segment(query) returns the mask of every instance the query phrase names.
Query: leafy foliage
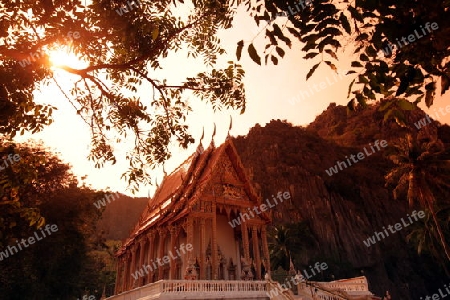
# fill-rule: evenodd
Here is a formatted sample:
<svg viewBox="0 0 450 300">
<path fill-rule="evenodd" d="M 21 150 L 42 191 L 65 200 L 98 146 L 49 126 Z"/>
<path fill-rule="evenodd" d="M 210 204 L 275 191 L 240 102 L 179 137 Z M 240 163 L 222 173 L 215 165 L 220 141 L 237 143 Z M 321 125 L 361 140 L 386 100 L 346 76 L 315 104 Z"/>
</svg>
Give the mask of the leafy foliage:
<svg viewBox="0 0 450 300">
<path fill-rule="evenodd" d="M 310 78 L 322 62 L 336 72 L 337 52 L 346 46 L 350 39 L 355 47 L 354 57 L 349 74 L 355 74 L 355 80 L 349 88 L 353 95 L 348 107 L 354 111 L 356 103 L 363 106 L 369 101 L 375 100 L 379 97 L 400 96 L 417 105 L 424 97 L 427 107 L 431 106 L 440 81 L 440 94 L 444 94 L 450 87 L 450 18 L 450 1 L 431 2 L 423 0 L 416 1 L 402 0 L 375 1 L 371 0 L 348 1 L 326 0 L 298 1 L 294 0 L 254 1 L 246 0 L 245 5 L 257 24 L 263 20 L 269 23 L 265 28 L 266 46 L 262 52 L 266 57 L 275 55 L 272 49 L 291 48 L 291 40 L 295 39 L 302 43 L 302 51 L 306 52 L 304 59 L 319 60 L 308 72 L 306 79 Z M 261 54 L 252 50 L 250 56 L 256 63 Z M 389 109 L 385 113 L 391 117 L 398 117 L 394 109 Z M 431 30 L 433 22 L 437 24 L 438 28 Z M 242 40 L 237 50 L 244 47 Z M 275 17 L 281 14 L 288 18 Z M 249 44 L 249 52 L 254 46 Z M 274 18 L 276 22 L 268 22 Z M 275 61 L 283 57 L 279 55 Z"/>
<path fill-rule="evenodd" d="M 214 68 L 218 56 L 224 53 L 216 34 L 221 29 L 230 27 L 234 12 L 233 3 L 214 0 L 195 1 L 191 3 L 167 0 L 157 1 L 146 0 L 134 1 L 140 5 L 128 6 L 131 1 L 100 0 L 88 1 L 75 0 L 67 1 L 50 1 L 10 3 L 3 1 L 0 6 L 0 133 L 13 137 L 19 132 L 29 131 L 37 133 L 52 122 L 52 113 L 56 108 L 46 104 L 38 104 L 34 101 L 33 92 L 52 82 L 62 89 L 55 75 L 55 70 L 72 75 L 75 80 L 70 92 L 63 94 L 91 130 L 92 146 L 89 158 L 95 162 L 97 167 L 116 162 L 114 145 L 132 137 L 135 146 L 127 155 L 131 167 L 123 175 L 136 190 L 140 182 L 149 183 L 148 167 L 154 167 L 170 157 L 168 146 L 173 140 L 183 148 L 194 142 L 185 123 L 186 116 L 191 109 L 187 101 L 190 92 L 213 105 L 215 109 L 227 108 L 240 109 L 242 113 L 245 108 L 245 92 L 242 79 L 244 73 L 240 65 L 230 62 L 227 68 Z M 168 54 L 182 50 L 187 50 L 187 57 L 202 58 L 207 70 L 181 82 L 169 83 L 158 72 Z M 85 67 L 73 67 L 65 65 L 51 65 L 49 51 L 65 46 L 85 63 Z M 67 38 L 74 36 L 75 31 L 80 38 Z"/>
<path fill-rule="evenodd" d="M 32 226 L 36 228 L 42 226 L 45 222 L 45 218 L 41 215 L 38 205 L 43 201 L 39 197 L 40 193 L 46 190 L 48 191 L 67 186 L 72 182 L 73 178 L 65 178 L 65 180 L 58 180 L 54 179 L 66 170 L 58 168 L 58 160 L 54 157 L 47 157 L 45 152 L 41 148 L 29 145 L 23 146 L 19 146 L 15 144 L 0 140 L 1 167 L 0 178 L 0 246 L 4 246 L 7 241 L 15 237 L 26 228 Z M 42 179 L 51 177 L 48 181 Z"/>
<path fill-rule="evenodd" d="M 2 220 L 0 230 L 0 251 L 7 251 L 7 245 L 15 246 L 17 240 L 28 239 L 45 224 L 56 224 L 59 230 L 30 245 L 0 261 L 0 293 L 3 299 L 75 299 L 84 293 L 85 289 L 89 290 L 99 299 L 102 287 L 112 283 L 115 272 L 111 267 L 112 255 L 105 249 L 115 249 L 113 244 L 106 245 L 101 237 L 95 234 L 97 222 L 101 213 L 92 203 L 102 194 L 85 187 L 79 187 L 75 177 L 71 174 L 69 165 L 64 164 L 55 156 L 37 146 L 12 144 L 2 148 L 5 153 L 19 153 L 21 159 L 0 173 L 3 179 L 1 187 L 2 195 L 0 216 Z"/>
</svg>

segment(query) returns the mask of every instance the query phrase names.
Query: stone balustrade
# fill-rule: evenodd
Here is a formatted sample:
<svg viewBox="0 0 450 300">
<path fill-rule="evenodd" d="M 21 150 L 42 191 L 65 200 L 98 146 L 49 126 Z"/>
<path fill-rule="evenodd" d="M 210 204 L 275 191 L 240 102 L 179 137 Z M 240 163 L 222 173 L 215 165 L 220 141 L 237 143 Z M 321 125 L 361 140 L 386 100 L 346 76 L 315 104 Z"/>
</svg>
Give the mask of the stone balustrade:
<svg viewBox="0 0 450 300">
<path fill-rule="evenodd" d="M 266 287 L 267 283 L 263 281 L 219 281 L 197 280 L 166 280 L 162 282 L 163 286 L 162 291 L 164 293 L 191 292 L 260 292 L 265 293 L 267 289 Z"/>
<path fill-rule="evenodd" d="M 162 280 L 107 298 L 107 300 L 135 300 L 172 299 L 210 299 L 214 298 L 227 299 L 267 299 L 267 283 L 264 281 L 228 281 L 222 280 L 218 281 L 198 280 Z"/>
<path fill-rule="evenodd" d="M 329 283 L 323 282 L 319 285 L 330 289 L 339 289 L 345 291 L 368 291 L 368 289 L 367 284 L 361 283 L 351 283 L 353 282 L 345 283 L 337 283 L 331 282 Z"/>
</svg>

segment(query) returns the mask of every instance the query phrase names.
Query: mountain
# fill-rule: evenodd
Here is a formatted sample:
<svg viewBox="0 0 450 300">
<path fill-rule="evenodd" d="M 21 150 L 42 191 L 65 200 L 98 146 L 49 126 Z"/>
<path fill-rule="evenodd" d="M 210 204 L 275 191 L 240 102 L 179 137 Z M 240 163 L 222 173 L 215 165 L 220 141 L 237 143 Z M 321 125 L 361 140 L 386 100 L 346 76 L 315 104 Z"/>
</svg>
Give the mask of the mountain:
<svg viewBox="0 0 450 300">
<path fill-rule="evenodd" d="M 142 197 L 134 198 L 118 193 L 114 194 L 114 198 L 108 198 L 110 199 L 115 199 L 111 201 L 104 206 L 104 210 L 101 218 L 97 225 L 97 232 L 103 232 L 103 237 L 107 240 L 124 240 L 128 237 L 130 232 L 138 221 L 141 214 L 148 202 L 148 198 Z"/>
<path fill-rule="evenodd" d="M 271 213 L 275 225 L 303 223 L 309 228 L 312 236 L 304 236 L 305 248 L 294 256 L 294 264 L 299 271 L 317 262 L 326 262 L 329 267 L 327 271 L 310 280 L 329 280 L 364 275 L 368 277 L 371 291 L 380 296 L 389 291 L 393 299 L 413 299 L 435 292 L 446 283 L 444 274 L 429 256 L 417 256 L 417 250 L 404 239 L 412 227 L 406 221 L 404 228 L 370 245 L 367 239 L 383 229 L 407 219 L 413 210 L 420 211 L 418 207 L 409 207 L 406 200 L 394 200 L 390 189 L 386 188 L 384 177 L 394 165 L 386 156 L 387 149 L 407 133 L 418 134 L 418 130 L 413 124 L 426 116 L 420 109 L 406 113 L 406 122 L 412 125 L 402 128 L 393 120 L 383 121 L 384 113 L 379 111 L 380 104 L 376 104 L 358 112 L 349 114 L 346 107 L 332 104 L 307 127 L 296 127 L 285 121 L 273 120 L 264 127 L 256 124 L 247 135 L 235 138 L 235 144 L 244 165 L 248 170 L 264 200 L 281 191 L 289 191 L 292 198 L 276 206 Z M 421 129 L 421 135 L 438 135 L 449 147 L 450 131 L 448 126 L 433 122 Z M 338 162 L 364 151 L 368 154 L 346 168 L 341 164 L 342 171 L 336 167 L 337 173 L 326 173 Z M 376 141 L 386 140 L 387 147 L 371 148 Z"/>
</svg>

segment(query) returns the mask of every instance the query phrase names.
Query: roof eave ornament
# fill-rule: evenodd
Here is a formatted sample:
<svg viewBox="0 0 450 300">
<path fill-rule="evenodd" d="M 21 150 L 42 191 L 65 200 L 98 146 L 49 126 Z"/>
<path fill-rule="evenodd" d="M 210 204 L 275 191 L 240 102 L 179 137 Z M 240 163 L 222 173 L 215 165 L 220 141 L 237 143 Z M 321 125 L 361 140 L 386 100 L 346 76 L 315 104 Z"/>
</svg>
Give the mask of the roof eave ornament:
<svg viewBox="0 0 450 300">
<path fill-rule="evenodd" d="M 226 139 L 227 140 L 231 138 L 230 133 L 230 132 L 232 128 L 232 117 L 230 114 L 230 123 L 229 128 Z"/>
<path fill-rule="evenodd" d="M 164 174 L 164 178 L 167 176 L 167 172 L 165 170 L 165 166 L 166 165 L 162 164 L 163 174 Z"/>
<path fill-rule="evenodd" d="M 211 146 L 215 147 L 214 138 L 216 134 L 216 125 L 214 121 L 214 127 L 211 140 Z"/>
<path fill-rule="evenodd" d="M 196 153 L 199 155 L 203 153 L 204 149 L 202 143 L 202 141 L 204 137 L 204 126 L 203 128 L 202 135 L 200 139 L 199 144 L 197 147 Z"/>
</svg>

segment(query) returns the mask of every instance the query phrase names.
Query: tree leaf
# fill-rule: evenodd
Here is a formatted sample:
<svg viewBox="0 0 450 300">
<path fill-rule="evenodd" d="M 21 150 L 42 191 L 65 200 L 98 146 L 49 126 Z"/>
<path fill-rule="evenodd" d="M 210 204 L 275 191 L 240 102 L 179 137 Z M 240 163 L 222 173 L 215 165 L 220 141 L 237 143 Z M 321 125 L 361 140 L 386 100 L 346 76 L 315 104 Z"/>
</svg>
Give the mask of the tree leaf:
<svg viewBox="0 0 450 300">
<path fill-rule="evenodd" d="M 394 102 L 391 100 L 387 101 L 383 101 L 385 102 L 381 104 L 378 110 L 381 111 L 383 111 L 390 107 Z"/>
<path fill-rule="evenodd" d="M 310 59 L 313 58 L 319 54 L 319 53 L 318 53 L 313 52 L 309 53 L 302 58 L 306 59 Z"/>
<path fill-rule="evenodd" d="M 360 60 L 363 61 L 369 61 L 369 60 L 368 56 L 363 53 L 360 55 Z"/>
<path fill-rule="evenodd" d="M 360 75 L 358 76 L 359 82 L 357 83 L 361 83 L 368 84 L 369 82 L 366 77 L 363 76 L 365 75 Z"/>
<path fill-rule="evenodd" d="M 244 44 L 244 41 L 242 40 L 237 43 L 237 48 L 236 52 L 237 60 L 239 61 L 241 57 L 242 52 Z"/>
<path fill-rule="evenodd" d="M 256 50 L 253 44 L 253 43 L 249 45 L 248 50 L 249 55 L 251 59 L 259 65 L 261 65 L 261 59 L 259 55 L 258 55 Z"/>
<path fill-rule="evenodd" d="M 283 58 L 285 54 L 285 51 L 280 47 L 276 47 L 276 51 L 281 58 Z"/>
<path fill-rule="evenodd" d="M 366 51 L 365 51 L 367 55 L 371 57 L 375 57 L 377 56 L 377 52 L 373 46 L 372 45 L 368 45 L 370 46 L 366 47 Z"/>
<path fill-rule="evenodd" d="M 397 102 L 397 106 L 401 108 L 402 110 L 406 110 L 410 111 L 416 109 L 416 106 L 412 103 L 411 102 L 404 99 L 399 99 Z"/>
<path fill-rule="evenodd" d="M 337 60 L 338 59 L 336 54 L 330 49 L 326 49 L 325 52 L 327 53 L 335 59 Z"/>
<path fill-rule="evenodd" d="M 275 66 L 276 65 L 278 64 L 278 59 L 274 56 L 272 54 L 271 59 L 271 60 Z"/>
<path fill-rule="evenodd" d="M 306 80 L 308 80 L 313 74 L 320 64 L 320 62 L 318 63 L 312 67 L 306 76 Z"/>
<path fill-rule="evenodd" d="M 364 20 L 360 13 L 358 12 L 356 8 L 350 5 L 349 4 L 348 9 L 350 12 L 352 17 L 358 21 L 362 23 L 364 23 Z"/>
<path fill-rule="evenodd" d="M 351 91 L 352 87 L 356 80 L 356 79 L 357 78 L 353 79 L 348 88 L 348 93 L 347 98 L 349 98 Z"/>
<path fill-rule="evenodd" d="M 358 61 L 354 61 L 351 63 L 351 67 L 363 67 L 363 65 Z"/>
<path fill-rule="evenodd" d="M 450 85 L 450 78 L 445 74 L 441 76 L 441 95 L 443 95 L 446 91 L 447 90 L 449 89 Z"/>
<path fill-rule="evenodd" d="M 426 106 L 429 107 L 433 104 L 435 91 L 436 89 L 436 85 L 434 82 L 430 82 L 432 83 L 428 83 L 425 87 L 426 91 L 425 100 Z"/>
<path fill-rule="evenodd" d="M 343 14 L 345 13 L 341 12 L 339 19 L 342 25 L 342 26 L 347 33 L 350 34 L 351 34 L 351 30 L 350 23 L 349 24 L 347 17 Z"/>
<path fill-rule="evenodd" d="M 335 71 L 337 70 L 336 66 L 332 63 L 329 61 L 323 61 L 329 66 L 330 66 L 331 69 Z"/>
<path fill-rule="evenodd" d="M 348 110 L 353 112 L 354 111 L 355 111 L 356 106 L 355 99 L 350 100 L 347 104 L 347 108 Z"/>
<path fill-rule="evenodd" d="M 360 93 L 357 93 L 356 95 L 356 99 L 358 103 L 361 107 L 366 108 L 367 106 L 367 101 L 365 97 Z"/>
</svg>

